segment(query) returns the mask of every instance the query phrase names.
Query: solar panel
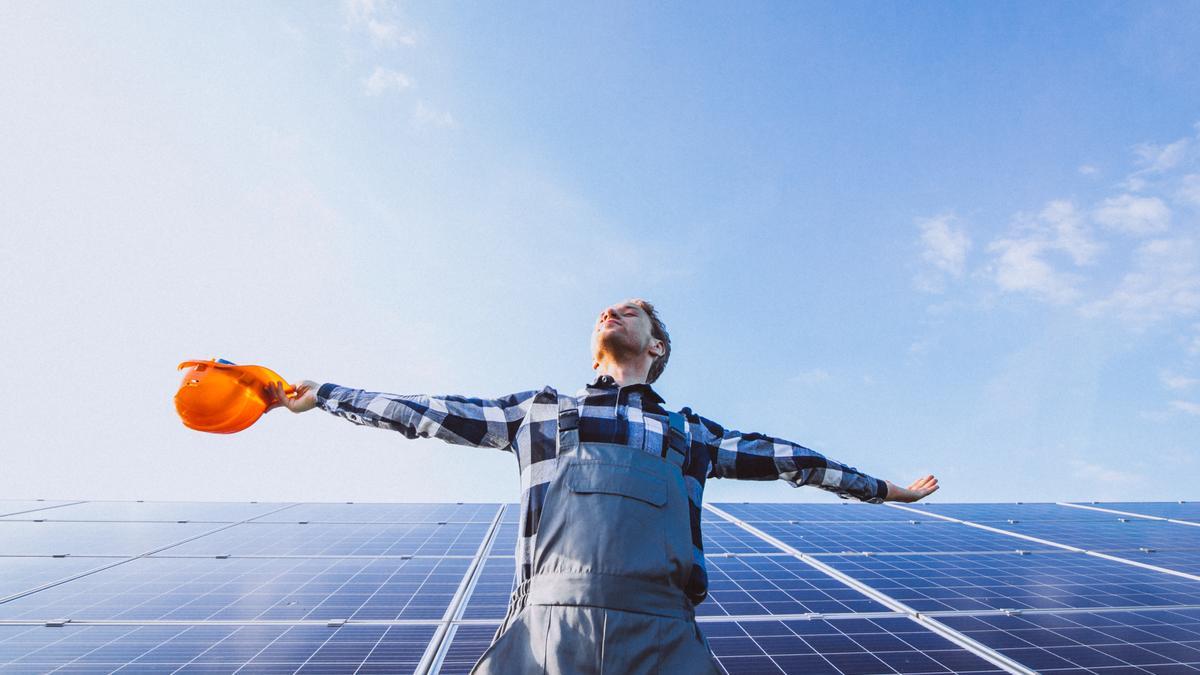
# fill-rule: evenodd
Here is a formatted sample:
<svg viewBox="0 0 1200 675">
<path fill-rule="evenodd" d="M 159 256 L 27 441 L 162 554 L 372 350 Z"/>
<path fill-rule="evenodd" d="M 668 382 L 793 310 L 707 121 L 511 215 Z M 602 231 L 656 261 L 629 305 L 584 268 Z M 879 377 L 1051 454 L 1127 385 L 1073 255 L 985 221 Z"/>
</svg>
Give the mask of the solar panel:
<svg viewBox="0 0 1200 675">
<path fill-rule="evenodd" d="M 216 620 L 358 620 L 441 619 L 471 561 L 459 558 L 367 559 L 304 558 L 196 559 L 141 558 L 0 605 L 0 619 L 149 620 L 207 621 Z"/>
<path fill-rule="evenodd" d="M 851 525 L 796 523 L 756 523 L 755 527 L 803 553 L 845 553 L 849 552 L 896 553 L 967 552 L 1010 551 L 1017 549 L 1034 549 L 1053 550 L 1052 546 L 1023 541 L 1004 535 L 945 521 L 914 521 L 910 522 L 864 522 Z"/>
<path fill-rule="evenodd" d="M 0 545 L 3 555 L 38 556 L 70 555 L 79 556 L 131 556 L 138 555 L 207 533 L 220 526 L 209 523 L 185 523 L 106 522 L 102 523 L 9 521 L 0 521 Z"/>
<path fill-rule="evenodd" d="M 1123 503 L 1101 502 L 1088 502 L 1083 504 L 1087 506 L 1091 506 L 1144 515 L 1183 520 L 1193 522 L 1200 522 L 1200 502 L 1137 502 Z M 1082 511 L 1085 509 L 1076 509 Z"/>
<path fill-rule="evenodd" d="M 1130 519 L 1126 522 L 1112 521 L 1083 523 L 1079 522 L 1063 522 L 1059 523 L 1039 522 L 993 525 L 1004 530 L 1049 540 L 1087 550 L 1106 551 L 1138 550 L 1142 548 L 1152 548 L 1166 550 L 1183 550 L 1200 549 L 1200 528 L 1161 521 Z"/>
<path fill-rule="evenodd" d="M 708 559 L 709 598 L 696 608 L 697 616 L 739 616 L 823 613 L 887 612 L 887 607 L 798 559 L 785 555 L 722 558 L 714 557 Z"/>
<path fill-rule="evenodd" d="M 5 520 L 24 520 L 41 519 L 59 521 L 109 521 L 208 522 L 212 523 L 229 522 L 239 522 L 287 506 L 287 503 L 230 503 L 158 502 L 100 501 L 73 504 L 8 516 Z"/>
<path fill-rule="evenodd" d="M 898 512 L 909 514 L 909 517 L 920 517 L 909 509 L 980 523 L 1003 522 L 1011 520 L 1026 521 L 1042 520 L 1099 521 L 1116 521 L 1117 515 L 1100 511 L 1080 509 L 1052 503 L 994 503 L 966 504 L 918 503 L 910 505 L 905 509 L 891 509 Z"/>
<path fill-rule="evenodd" d="M 118 562 L 111 559 L 95 558 L 0 557 L 0 599 L 19 593 L 93 569 Z"/>
<path fill-rule="evenodd" d="M 918 517 L 914 514 L 878 505 L 846 501 L 833 504 L 824 503 L 808 504 L 748 503 L 718 503 L 713 505 L 736 518 L 750 522 L 790 521 L 829 522 L 908 521 Z"/>
<path fill-rule="evenodd" d="M 304 556 L 368 556 L 445 555 L 474 556 L 489 527 L 488 523 L 405 524 L 309 523 L 253 523 L 240 524 L 164 551 L 163 555 Z"/>
<path fill-rule="evenodd" d="M 503 618 L 513 586 L 519 507 L 493 504 L 251 504 L 247 503 L 27 502 L 0 502 L 0 551 L 0 672 L 61 672 L 469 672 Z M 1000 672 L 995 664 L 1007 657 L 1037 672 L 1166 673 L 1200 671 L 1200 579 L 1200 531 L 1186 524 L 1132 518 L 1055 504 L 933 504 L 914 511 L 886 506 L 838 504 L 729 504 L 703 514 L 711 593 L 696 613 L 723 670 L 733 673 L 899 673 Z M 1047 539 L 1043 544 L 936 518 L 935 513 Z M 1183 514 L 1190 505 L 1110 504 L 1117 510 Z M 1112 552 L 1119 560 L 1061 550 L 1053 542 Z M 929 628 L 933 621 L 960 635 L 957 645 Z"/>
<path fill-rule="evenodd" d="M 7 672 L 135 672 L 160 673 L 181 670 L 189 672 L 262 672 L 413 673 L 436 629 L 431 625 L 389 626 L 346 625 L 339 628 L 320 626 L 185 626 L 155 625 L 151 626 L 69 625 L 59 628 L 20 626 L 0 626 L 0 668 Z"/>
<path fill-rule="evenodd" d="M 920 612 L 1003 609 L 1049 609 L 1156 606 L 1200 603 L 1200 582 L 1168 575 L 1084 554 L 1064 552 L 1030 554 L 898 555 L 824 557 L 823 561 Z"/>
<path fill-rule="evenodd" d="M 426 523 L 455 522 L 490 523 L 501 505 L 492 503 L 465 503 L 459 504 L 437 503 L 305 503 L 293 506 L 285 510 L 256 518 L 254 522 L 296 523 L 302 521 L 316 523 Z"/>
<path fill-rule="evenodd" d="M 955 629 L 1040 672 L 1184 673 L 1200 671 L 1200 609 L 1154 611 L 1051 614 L 1026 614 L 1018 616 L 964 616 L 943 618 L 943 622 Z"/>
<path fill-rule="evenodd" d="M 0 500 L 0 517 L 23 513 L 27 512 L 52 508 L 60 505 L 73 503 L 68 501 L 54 500 Z"/>
</svg>

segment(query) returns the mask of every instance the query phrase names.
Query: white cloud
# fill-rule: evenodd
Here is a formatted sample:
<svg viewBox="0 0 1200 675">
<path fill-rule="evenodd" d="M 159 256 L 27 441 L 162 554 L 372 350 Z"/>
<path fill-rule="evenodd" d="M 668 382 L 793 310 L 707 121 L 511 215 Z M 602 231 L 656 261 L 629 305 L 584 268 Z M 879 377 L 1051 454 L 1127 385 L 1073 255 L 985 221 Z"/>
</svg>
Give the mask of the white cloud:
<svg viewBox="0 0 1200 675">
<path fill-rule="evenodd" d="M 1134 148 L 1134 152 L 1137 157 L 1137 162 L 1142 169 L 1137 173 L 1162 173 L 1177 167 L 1186 157 L 1191 144 L 1191 139 L 1185 137 L 1165 146 L 1147 143 L 1140 144 Z"/>
<path fill-rule="evenodd" d="M 360 29 L 366 32 L 372 45 L 377 48 L 388 48 L 402 45 L 411 47 L 417 43 L 416 33 L 403 27 L 399 19 L 399 11 L 396 3 L 385 0 L 345 0 L 342 5 L 347 29 Z"/>
<path fill-rule="evenodd" d="M 1124 233 L 1141 236 L 1163 232 L 1169 228 L 1171 216 L 1171 211 L 1163 201 L 1156 197 L 1141 197 L 1129 194 L 1125 194 L 1104 200 L 1093 212 L 1093 218 L 1099 223 L 1113 230 Z"/>
<path fill-rule="evenodd" d="M 1058 271 L 1042 257 L 1047 249 L 1046 242 L 1033 239 L 1003 239 L 990 243 L 988 250 L 998 253 L 994 263 L 994 280 L 1003 291 L 1024 292 L 1052 303 L 1065 304 L 1077 299 L 1079 295 L 1076 285 L 1081 278 L 1077 275 Z"/>
<path fill-rule="evenodd" d="M 417 41 L 415 33 L 403 29 L 395 23 L 378 21 L 370 18 L 366 23 L 366 29 L 373 45 L 377 47 L 394 47 L 399 45 L 410 46 L 415 45 Z"/>
<path fill-rule="evenodd" d="M 403 73 L 380 66 L 377 66 L 372 74 L 364 80 L 366 91 L 370 96 L 378 96 L 390 90 L 400 91 L 409 88 L 412 84 L 411 79 Z"/>
<path fill-rule="evenodd" d="M 1200 310 L 1200 269 L 1196 243 L 1191 238 L 1150 240 L 1142 244 L 1135 253 L 1133 269 L 1125 274 L 1115 291 L 1107 298 L 1091 303 L 1083 308 L 1085 315 L 1112 315 L 1134 324 L 1143 326 L 1171 317 L 1190 315 Z"/>
<path fill-rule="evenodd" d="M 1074 301 L 1080 294 L 1076 287 L 1082 279 L 1081 275 L 1060 270 L 1047 257 L 1055 253 L 1064 255 L 1076 266 L 1088 265 L 1094 262 L 1102 247 L 1093 238 L 1074 204 L 1064 200 L 1049 202 L 1036 217 L 1018 216 L 1014 234 L 991 242 L 987 250 L 996 254 L 989 268 L 990 276 L 1003 291 L 1026 293 L 1051 303 L 1062 304 Z"/>
<path fill-rule="evenodd" d="M 1078 172 L 1082 175 L 1089 176 L 1095 175 L 1099 173 L 1099 169 L 1093 165 L 1088 164 L 1084 164 L 1077 168 Z"/>
<path fill-rule="evenodd" d="M 1189 354 L 1193 356 L 1200 356 L 1200 324 L 1195 324 L 1193 327 L 1195 334 L 1190 340 L 1188 347 Z"/>
<path fill-rule="evenodd" d="M 437 110 L 424 101 L 418 101 L 413 112 L 413 124 L 418 127 L 455 128 L 457 124 L 456 120 L 449 112 Z"/>
<path fill-rule="evenodd" d="M 1175 400 L 1171 402 L 1171 406 L 1177 410 L 1181 411 L 1190 415 L 1200 416 L 1200 403 L 1180 400 Z"/>
<path fill-rule="evenodd" d="M 791 381 L 798 384 L 811 385 L 827 381 L 830 379 L 829 373 L 823 369 L 814 369 L 799 374 L 791 378 Z"/>
<path fill-rule="evenodd" d="M 922 259 L 932 267 L 934 271 L 923 271 L 916 279 L 917 286 L 923 290 L 940 293 L 944 285 L 943 274 L 958 278 L 963 275 L 967 254 L 971 247 L 970 237 L 963 229 L 954 225 L 956 219 L 950 213 L 932 218 L 917 221 L 921 233 Z"/>
<path fill-rule="evenodd" d="M 1195 206 L 1200 207 L 1200 174 L 1190 174 L 1185 176 L 1181 179 L 1180 186 L 1176 193 L 1176 197 L 1181 201 Z"/>
<path fill-rule="evenodd" d="M 1165 387 L 1174 390 L 1183 390 L 1188 389 L 1197 384 L 1200 380 L 1164 370 L 1160 372 L 1160 380 Z"/>
</svg>

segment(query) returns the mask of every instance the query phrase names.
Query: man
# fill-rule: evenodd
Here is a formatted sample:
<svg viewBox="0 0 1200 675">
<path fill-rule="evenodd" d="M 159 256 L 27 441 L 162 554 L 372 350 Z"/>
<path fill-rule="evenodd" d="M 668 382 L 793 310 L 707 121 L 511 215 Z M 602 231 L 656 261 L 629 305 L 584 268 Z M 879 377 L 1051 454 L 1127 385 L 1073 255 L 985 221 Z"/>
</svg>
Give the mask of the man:
<svg viewBox="0 0 1200 675">
<path fill-rule="evenodd" d="M 707 581 L 701 534 L 701 500 L 707 477 L 761 480 L 781 478 L 796 486 L 811 485 L 865 502 L 916 501 L 938 489 L 937 479 L 929 475 L 904 488 L 869 476 L 797 444 L 761 434 L 731 431 L 686 409 L 670 413 L 650 385 L 663 373 L 672 346 L 665 326 L 650 302 L 633 298 L 602 310 L 591 337 L 596 379 L 573 397 L 548 387 L 489 400 L 451 396 L 400 396 L 303 381 L 292 400 L 283 395 L 282 382 L 272 389 L 297 414 L 318 406 L 353 423 L 397 430 L 409 438 L 436 437 L 452 443 L 492 447 L 513 452 L 519 462 L 522 488 L 517 587 L 504 622 L 473 673 L 720 673 L 694 618 L 694 605 L 706 599 Z"/>
</svg>

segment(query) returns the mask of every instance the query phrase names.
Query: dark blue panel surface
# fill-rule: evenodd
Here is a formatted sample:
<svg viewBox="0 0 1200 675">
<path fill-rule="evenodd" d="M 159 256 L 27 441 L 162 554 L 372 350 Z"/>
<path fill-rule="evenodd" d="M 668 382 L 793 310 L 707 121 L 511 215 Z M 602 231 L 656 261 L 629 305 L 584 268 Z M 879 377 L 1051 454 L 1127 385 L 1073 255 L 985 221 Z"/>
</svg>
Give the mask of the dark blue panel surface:
<svg viewBox="0 0 1200 675">
<path fill-rule="evenodd" d="M 495 533 L 491 550 L 491 555 L 514 555 L 516 550 L 518 538 L 518 524 L 515 522 L 500 522 Z"/>
<path fill-rule="evenodd" d="M 286 503 L 212 502 L 146 502 L 124 501 L 94 501 L 9 516 L 7 520 L 23 520 L 40 519 L 62 521 L 146 521 L 169 522 L 185 521 L 219 523 L 236 522 L 268 513 L 286 506 Z"/>
<path fill-rule="evenodd" d="M 1018 616 L 962 616 L 939 618 L 945 624 L 1039 672 L 1050 673 L 1095 672 L 1100 673 L 1191 673 L 1200 670 L 1200 611 L 1193 610 L 1052 614 L 1026 614 Z"/>
<path fill-rule="evenodd" d="M 820 613 L 887 612 L 888 608 L 802 561 L 786 554 L 778 556 L 709 557 L 708 564 L 710 586 L 708 599 L 695 608 L 698 616 L 740 616 Z"/>
<path fill-rule="evenodd" d="M 1050 609 L 1154 606 L 1200 604 L 1200 582 L 1177 577 L 1079 553 L 1062 552 L 1030 554 L 898 555 L 823 557 L 822 561 L 919 611 L 1014 609 Z"/>
<path fill-rule="evenodd" d="M 702 522 L 703 544 L 705 552 L 709 554 L 732 553 L 780 553 L 781 549 L 733 523 L 728 522 L 706 513 L 705 518 Z"/>
<path fill-rule="evenodd" d="M 166 620 L 189 621 L 216 620 L 323 620 L 344 619 L 375 620 L 440 620 L 471 561 L 464 559 L 277 559 L 141 558 L 0 605 L 0 618 L 29 620 L 82 619 L 105 620 Z"/>
<path fill-rule="evenodd" d="M 33 556 L 63 555 L 84 556 L 136 556 L 207 532 L 222 526 L 209 523 L 160 523 L 34 522 L 15 520 L 0 520 L 0 555 Z"/>
<path fill-rule="evenodd" d="M 846 501 L 837 503 L 713 503 L 714 506 L 736 518 L 749 522 L 789 521 L 814 522 L 842 522 L 907 521 L 921 516 L 887 506 Z"/>
<path fill-rule="evenodd" d="M 439 556 L 445 555 L 475 556 L 490 523 L 402 524 L 330 524 L 320 523 L 300 524 L 256 523 L 238 525 L 165 551 L 161 555 L 310 556 L 395 556 L 406 555 Z"/>
<path fill-rule="evenodd" d="M 494 503 L 305 503 L 294 506 L 283 511 L 256 519 L 256 522 L 296 523 L 300 521 L 332 523 L 423 523 L 456 522 L 490 523 L 501 505 Z"/>
<path fill-rule="evenodd" d="M 1035 543 L 1006 535 L 947 521 L 918 521 L 914 523 L 847 523 L 813 524 L 761 523 L 755 527 L 804 553 L 888 552 L 893 553 L 972 552 L 1027 550 L 1054 550 L 1051 546 Z"/>
<path fill-rule="evenodd" d="M 433 625 L 321 627 L 317 626 L 67 626 L 60 628 L 0 626 L 0 671 L 9 672 L 129 673 L 200 672 L 250 672 L 413 673 L 435 630 Z"/>
<path fill-rule="evenodd" d="M 498 628 L 498 624 L 489 624 L 485 625 L 459 625 L 452 636 L 439 672 L 443 675 L 464 675 L 468 673 L 490 644 L 492 639 Z"/>
<path fill-rule="evenodd" d="M 491 557 L 484 561 L 479 571 L 476 584 L 464 610 L 463 619 L 469 620 L 482 619 L 503 620 L 515 582 L 515 557 Z"/>
</svg>

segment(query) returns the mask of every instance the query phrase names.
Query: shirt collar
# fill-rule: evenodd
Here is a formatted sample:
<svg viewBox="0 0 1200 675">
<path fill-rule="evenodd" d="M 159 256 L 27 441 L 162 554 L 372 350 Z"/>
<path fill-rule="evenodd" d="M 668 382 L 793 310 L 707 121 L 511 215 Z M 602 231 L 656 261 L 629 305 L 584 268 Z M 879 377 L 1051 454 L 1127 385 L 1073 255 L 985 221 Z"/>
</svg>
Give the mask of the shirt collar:
<svg viewBox="0 0 1200 675">
<path fill-rule="evenodd" d="M 639 383 L 632 385 L 628 385 L 623 388 L 630 390 L 635 390 L 643 392 L 643 398 L 660 404 L 665 401 L 648 383 Z M 588 389 L 617 389 L 618 386 L 614 378 L 608 375 L 600 375 L 588 385 Z"/>
</svg>

